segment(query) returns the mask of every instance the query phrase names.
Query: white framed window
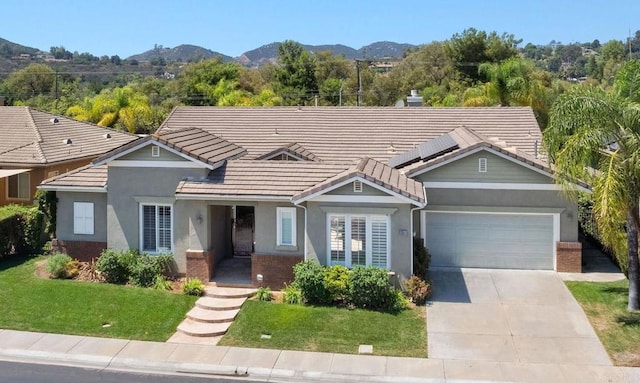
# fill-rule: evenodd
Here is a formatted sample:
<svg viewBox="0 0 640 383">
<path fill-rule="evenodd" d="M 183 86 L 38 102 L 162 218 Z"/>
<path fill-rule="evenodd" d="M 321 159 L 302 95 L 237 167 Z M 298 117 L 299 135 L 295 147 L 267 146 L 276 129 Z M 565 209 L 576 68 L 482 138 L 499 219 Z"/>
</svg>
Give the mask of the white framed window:
<svg viewBox="0 0 640 383">
<path fill-rule="evenodd" d="M 296 246 L 296 208 L 288 207 L 277 207 L 277 246 Z"/>
<path fill-rule="evenodd" d="M 89 202 L 74 202 L 73 208 L 74 220 L 74 234 L 94 235 L 94 204 Z"/>
<path fill-rule="evenodd" d="M 487 172 L 487 158 L 486 158 L 483 157 L 478 159 L 478 170 L 480 173 L 484 173 Z"/>
<path fill-rule="evenodd" d="M 164 204 L 140 204 L 140 249 L 145 252 L 152 253 L 167 253 L 172 252 L 172 244 L 173 234 L 172 205 Z"/>
<path fill-rule="evenodd" d="M 7 177 L 7 198 L 9 199 L 30 200 L 30 172 L 24 172 Z"/>
<path fill-rule="evenodd" d="M 158 146 L 152 145 L 151 148 L 151 153 L 152 157 L 160 157 L 160 148 Z"/>
<path fill-rule="evenodd" d="M 332 265 L 339 264 L 351 267 L 358 265 L 371 265 L 382 268 L 389 268 L 390 232 L 390 221 L 387 215 L 337 214 L 329 214 L 327 218 L 328 246 L 328 263 Z"/>
<path fill-rule="evenodd" d="M 353 191 L 357 193 L 361 193 L 363 190 L 363 186 L 362 181 L 356 180 L 358 181 L 354 181 L 353 186 Z"/>
</svg>

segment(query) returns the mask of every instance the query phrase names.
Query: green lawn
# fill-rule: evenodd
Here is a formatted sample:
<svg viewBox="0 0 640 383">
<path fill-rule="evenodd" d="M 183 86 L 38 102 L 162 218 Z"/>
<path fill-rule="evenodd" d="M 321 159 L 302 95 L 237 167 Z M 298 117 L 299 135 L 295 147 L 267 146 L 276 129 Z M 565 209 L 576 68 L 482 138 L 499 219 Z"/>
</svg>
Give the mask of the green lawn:
<svg viewBox="0 0 640 383">
<path fill-rule="evenodd" d="M 640 312 L 628 313 L 627 308 L 628 280 L 607 283 L 583 282 L 566 282 L 567 286 L 581 305 L 615 365 L 624 366 L 640 366 Z"/>
<path fill-rule="evenodd" d="M 359 344 L 368 344 L 373 345 L 374 354 L 379 355 L 418 357 L 427 357 L 426 330 L 426 321 L 424 315 L 424 307 L 404 311 L 396 315 L 362 310 L 353 310 L 331 307 L 312 307 L 279 303 L 270 303 L 251 300 L 246 302 L 227 334 L 221 340 L 219 345 L 343 353 L 357 353 Z M 271 339 L 260 339 L 263 334 L 271 335 Z"/>
<path fill-rule="evenodd" d="M 35 276 L 35 258 L 28 259 L 12 257 L 0 261 L 0 328 L 55 333 L 156 341 L 165 341 L 176 329 L 188 310 L 194 305 L 195 297 L 134 287 L 64 280 L 54 280 L 42 279 Z M 109 323 L 109 327 L 102 326 Z"/>
</svg>

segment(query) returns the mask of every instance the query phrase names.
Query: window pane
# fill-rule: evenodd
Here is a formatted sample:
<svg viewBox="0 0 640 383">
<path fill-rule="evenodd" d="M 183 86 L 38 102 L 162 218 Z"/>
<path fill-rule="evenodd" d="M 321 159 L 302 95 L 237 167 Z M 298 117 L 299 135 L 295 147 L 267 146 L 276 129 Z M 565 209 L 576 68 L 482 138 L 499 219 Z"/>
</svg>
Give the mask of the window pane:
<svg viewBox="0 0 640 383">
<path fill-rule="evenodd" d="M 386 268 L 387 266 L 387 258 L 388 250 L 387 246 L 388 240 L 388 227 L 386 217 L 372 217 L 371 221 L 372 223 L 372 265 L 379 267 Z"/>
<path fill-rule="evenodd" d="M 159 242 L 157 251 L 171 251 L 171 206 L 158 206 L 158 240 Z"/>
<path fill-rule="evenodd" d="M 351 219 L 351 261 L 352 265 L 366 265 L 366 217 L 362 216 L 353 216 Z"/>
<path fill-rule="evenodd" d="M 144 205 L 143 208 L 143 251 L 147 251 L 156 252 L 156 206 Z"/>
<path fill-rule="evenodd" d="M 14 175 L 9 177 L 8 178 L 8 197 L 11 198 L 18 198 L 19 192 L 18 194 L 19 186 L 19 181 L 18 176 L 20 175 Z"/>
<path fill-rule="evenodd" d="M 336 263 L 345 264 L 345 216 L 330 216 L 330 243 L 331 259 L 331 263 Z"/>
<path fill-rule="evenodd" d="M 29 199 L 30 195 L 29 184 L 29 173 L 22 173 L 18 175 L 19 183 L 19 185 L 18 198 L 23 199 Z"/>
<path fill-rule="evenodd" d="M 291 212 L 287 211 L 282 211 L 281 214 L 281 244 L 286 245 L 291 245 L 293 242 L 293 235 L 292 231 L 293 223 L 293 218 Z"/>
</svg>

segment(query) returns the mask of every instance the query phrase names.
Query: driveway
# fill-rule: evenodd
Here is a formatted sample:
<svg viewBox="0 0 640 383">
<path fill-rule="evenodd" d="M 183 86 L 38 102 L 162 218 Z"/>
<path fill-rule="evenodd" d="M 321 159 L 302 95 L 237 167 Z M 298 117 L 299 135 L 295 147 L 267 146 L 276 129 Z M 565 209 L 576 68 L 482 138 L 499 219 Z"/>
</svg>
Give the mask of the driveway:
<svg viewBox="0 0 640 383">
<path fill-rule="evenodd" d="M 582 309 L 565 286 L 557 273 L 548 271 L 491 270 L 480 269 L 439 269 L 428 272 L 434 284 L 434 294 L 427 310 L 428 345 L 429 357 L 450 360 L 558 365 L 563 364 L 593 366 L 612 366 L 611 362 Z"/>
</svg>

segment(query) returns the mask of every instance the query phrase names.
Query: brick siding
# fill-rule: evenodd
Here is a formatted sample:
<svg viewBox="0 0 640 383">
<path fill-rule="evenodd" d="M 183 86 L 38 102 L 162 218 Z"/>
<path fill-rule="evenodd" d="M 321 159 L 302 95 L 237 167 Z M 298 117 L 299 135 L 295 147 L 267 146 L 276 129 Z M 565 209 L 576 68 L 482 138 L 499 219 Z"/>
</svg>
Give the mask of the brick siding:
<svg viewBox="0 0 640 383">
<path fill-rule="evenodd" d="M 187 265 L 186 276 L 190 278 L 197 278 L 206 283 L 210 281 L 214 271 L 215 265 L 215 259 L 213 251 L 193 250 L 186 250 L 186 261 Z"/>
<path fill-rule="evenodd" d="M 285 283 L 289 284 L 294 280 L 293 269 L 294 265 L 304 260 L 304 256 L 278 255 L 252 254 L 251 264 L 252 270 L 252 284 L 255 286 L 261 286 L 256 277 L 259 274 L 263 275 L 263 279 L 262 286 L 269 287 L 275 290 L 283 288 Z"/>
<path fill-rule="evenodd" d="M 53 252 L 59 252 L 64 253 L 80 261 L 89 262 L 99 257 L 103 250 L 107 248 L 107 242 L 79 241 L 75 241 L 52 239 L 52 248 Z"/>
<path fill-rule="evenodd" d="M 556 272 L 565 272 L 582 273 L 582 244 L 579 242 L 558 242 L 556 250 Z"/>
</svg>

